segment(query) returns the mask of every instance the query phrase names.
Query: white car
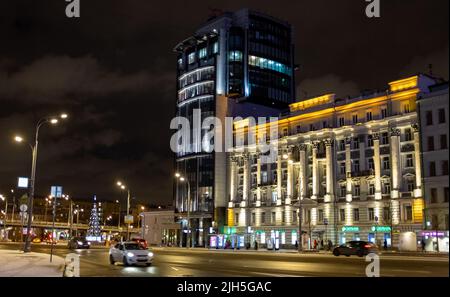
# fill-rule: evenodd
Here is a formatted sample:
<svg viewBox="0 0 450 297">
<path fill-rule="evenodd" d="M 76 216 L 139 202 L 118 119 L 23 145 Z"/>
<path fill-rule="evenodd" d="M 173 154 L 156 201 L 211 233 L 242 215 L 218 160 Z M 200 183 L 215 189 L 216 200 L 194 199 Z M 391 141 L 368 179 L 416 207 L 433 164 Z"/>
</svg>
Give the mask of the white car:
<svg viewBox="0 0 450 297">
<path fill-rule="evenodd" d="M 150 250 L 143 247 L 135 242 L 123 242 L 115 245 L 110 248 L 109 255 L 110 263 L 114 264 L 117 262 L 122 262 L 126 266 L 137 264 L 144 264 L 149 267 L 152 263 L 154 254 Z"/>
</svg>

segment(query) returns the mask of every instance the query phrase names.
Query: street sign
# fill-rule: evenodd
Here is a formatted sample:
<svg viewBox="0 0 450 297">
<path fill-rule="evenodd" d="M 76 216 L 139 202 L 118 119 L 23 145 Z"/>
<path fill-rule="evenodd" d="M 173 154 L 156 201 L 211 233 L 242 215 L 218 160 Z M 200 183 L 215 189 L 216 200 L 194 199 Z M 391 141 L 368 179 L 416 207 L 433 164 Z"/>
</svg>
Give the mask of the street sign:
<svg viewBox="0 0 450 297">
<path fill-rule="evenodd" d="M 128 215 L 124 217 L 124 222 L 127 224 L 132 224 L 134 221 L 134 217 L 130 215 Z"/>
<path fill-rule="evenodd" d="M 19 177 L 18 180 L 18 188 L 24 188 L 24 189 L 28 188 L 28 185 L 29 179 L 25 177 Z"/>
<path fill-rule="evenodd" d="M 28 208 L 26 204 L 22 204 L 21 206 L 20 204 L 20 208 L 21 212 L 26 212 Z"/>
<path fill-rule="evenodd" d="M 62 187 L 60 186 L 52 186 L 51 189 L 51 195 L 52 197 L 61 198 L 62 196 Z"/>
</svg>

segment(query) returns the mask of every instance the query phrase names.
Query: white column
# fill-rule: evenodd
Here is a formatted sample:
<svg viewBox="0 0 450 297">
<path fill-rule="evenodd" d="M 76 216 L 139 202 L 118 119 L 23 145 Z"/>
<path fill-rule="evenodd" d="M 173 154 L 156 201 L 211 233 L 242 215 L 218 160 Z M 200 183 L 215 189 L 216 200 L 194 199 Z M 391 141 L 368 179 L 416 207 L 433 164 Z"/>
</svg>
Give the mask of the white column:
<svg viewBox="0 0 450 297">
<path fill-rule="evenodd" d="M 292 152 L 292 148 L 289 148 L 288 156 L 287 173 L 287 196 L 285 200 L 285 205 L 290 205 L 293 197 L 294 191 L 294 173 L 293 166 L 294 168 L 292 157 L 293 159 Z"/>
<path fill-rule="evenodd" d="M 306 145 L 303 144 L 299 146 L 300 163 L 299 174 L 299 195 L 302 201 L 305 197 L 306 199 L 307 191 L 307 185 L 306 168 L 307 164 L 306 163 Z"/>
<path fill-rule="evenodd" d="M 257 154 L 257 196 L 256 207 L 260 207 L 261 205 L 261 186 L 262 182 L 261 177 L 261 154 Z"/>
<path fill-rule="evenodd" d="M 250 184 L 250 161 L 249 154 L 247 153 L 245 154 L 244 155 L 244 166 L 243 185 L 243 200 L 241 203 L 241 207 L 247 207 L 249 198 Z"/>
<path fill-rule="evenodd" d="M 280 151 L 277 158 L 277 205 L 281 205 L 282 197 L 282 154 L 284 154 Z"/>
<path fill-rule="evenodd" d="M 374 134 L 373 136 L 374 150 L 374 155 L 373 159 L 374 163 L 375 179 L 375 200 L 380 200 L 382 199 L 381 180 L 381 170 L 380 149 L 380 138 L 379 134 Z"/>
<path fill-rule="evenodd" d="M 327 191 L 324 201 L 326 202 L 330 202 L 333 200 L 334 196 L 334 185 L 333 154 L 333 140 L 331 139 L 327 139 L 326 141 L 325 139 L 326 151 L 326 193 Z"/>
<path fill-rule="evenodd" d="M 390 134 L 391 142 L 390 146 L 391 148 L 391 175 L 392 185 L 391 198 L 395 199 L 399 197 L 399 191 L 401 186 L 400 171 L 400 155 L 399 140 L 400 130 L 396 129 L 391 129 L 391 136 Z"/>
<path fill-rule="evenodd" d="M 351 137 L 347 137 L 345 141 L 346 141 L 345 150 L 346 161 L 345 165 L 346 179 L 346 201 L 351 203 L 352 199 L 352 182 L 351 173 L 352 169 L 351 158 Z"/>
<path fill-rule="evenodd" d="M 422 197 L 422 188 L 421 184 L 422 180 L 421 171 L 421 165 L 420 144 L 420 135 L 419 128 L 418 124 L 413 126 L 414 133 L 414 137 L 415 157 L 415 164 L 416 184 L 416 188 L 414 192 L 414 197 L 418 198 Z"/>
<path fill-rule="evenodd" d="M 235 157 L 231 157 L 230 160 L 230 195 L 229 208 L 233 208 L 234 206 L 234 202 L 236 198 L 237 188 L 237 158 Z"/>
<path fill-rule="evenodd" d="M 311 199 L 317 199 L 319 194 L 319 179 L 318 162 L 317 157 L 318 147 L 318 143 L 313 143 L 312 146 L 312 189 L 313 191 Z"/>
</svg>

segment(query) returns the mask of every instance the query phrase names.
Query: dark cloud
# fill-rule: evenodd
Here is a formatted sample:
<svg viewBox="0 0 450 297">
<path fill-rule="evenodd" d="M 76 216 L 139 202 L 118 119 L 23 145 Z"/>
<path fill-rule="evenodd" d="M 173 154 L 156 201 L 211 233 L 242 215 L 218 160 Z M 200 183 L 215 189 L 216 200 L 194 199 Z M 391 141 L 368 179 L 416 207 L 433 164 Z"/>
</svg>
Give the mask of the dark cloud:
<svg viewBox="0 0 450 297">
<path fill-rule="evenodd" d="M 332 93 L 336 94 L 337 98 L 341 98 L 349 96 L 353 96 L 359 94 L 360 91 L 356 83 L 349 81 L 345 81 L 341 78 L 333 74 L 329 74 L 324 76 L 317 78 L 306 79 L 302 80 L 297 90 L 297 96 L 299 99 L 310 98 L 316 96 Z"/>
</svg>

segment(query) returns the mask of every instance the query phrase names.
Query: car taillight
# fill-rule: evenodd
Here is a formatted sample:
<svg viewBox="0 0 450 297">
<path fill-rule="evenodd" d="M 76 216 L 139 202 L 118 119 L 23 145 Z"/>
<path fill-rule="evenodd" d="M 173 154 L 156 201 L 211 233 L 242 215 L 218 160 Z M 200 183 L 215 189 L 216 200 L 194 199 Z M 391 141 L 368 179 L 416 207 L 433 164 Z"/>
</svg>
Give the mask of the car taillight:
<svg viewBox="0 0 450 297">
<path fill-rule="evenodd" d="M 367 244 L 363 247 L 367 248 L 371 248 L 371 245 Z"/>
</svg>

